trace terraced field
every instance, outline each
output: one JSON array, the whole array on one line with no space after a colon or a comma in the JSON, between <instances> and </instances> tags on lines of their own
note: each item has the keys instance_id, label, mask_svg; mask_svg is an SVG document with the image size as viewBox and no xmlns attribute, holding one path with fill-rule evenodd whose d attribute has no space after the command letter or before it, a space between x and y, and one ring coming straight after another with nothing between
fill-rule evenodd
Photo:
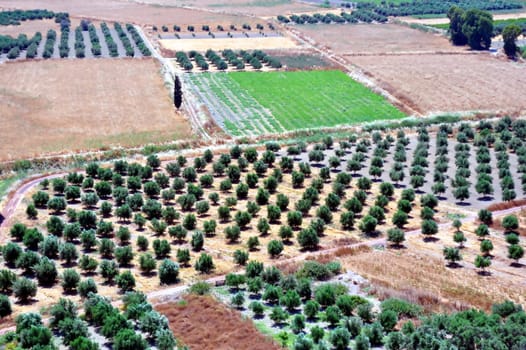
<instances>
[{"instance_id":1,"label":"terraced field","mask_svg":"<svg viewBox=\"0 0 526 350\"><path fill-rule=\"evenodd\" d=\"M224 74L199 74L189 75L188 79L218 125L234 136L248 136L323 127L331 127L385 119L395 119L404 117L404 114L391 105L386 100L350 78L342 71L268 72L239 72Z\"/></svg>"}]
</instances>

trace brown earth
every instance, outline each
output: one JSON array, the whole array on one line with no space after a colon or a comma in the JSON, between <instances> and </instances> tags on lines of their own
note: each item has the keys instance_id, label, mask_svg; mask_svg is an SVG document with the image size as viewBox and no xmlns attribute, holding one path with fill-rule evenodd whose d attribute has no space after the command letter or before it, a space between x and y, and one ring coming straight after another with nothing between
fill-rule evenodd
<instances>
[{"instance_id":1,"label":"brown earth","mask_svg":"<svg viewBox=\"0 0 526 350\"><path fill-rule=\"evenodd\" d=\"M524 281L524 265L516 264L507 257L507 245L503 232L492 227L489 238L495 247L491 253L491 266L486 269L489 273L483 276L474 265L475 256L480 254L480 241L474 232L478 223L464 223L460 229L467 239L461 251L462 259L456 267L448 267L443 257L443 248L458 246L453 240L454 228L440 230L435 241L424 241L422 235L410 236L402 249L393 249L365 251L361 253L352 252L339 258L345 267L364 276L374 285L377 295L382 298L393 296L422 304L430 311L445 311L460 310L470 307L475 307L490 310L492 304L502 302L507 299L526 306L526 285Z\"/></svg>"},{"instance_id":2,"label":"brown earth","mask_svg":"<svg viewBox=\"0 0 526 350\"><path fill-rule=\"evenodd\" d=\"M391 24L367 24L353 25L345 24L341 25L331 24L317 24L313 25L303 25L294 27L305 36L314 40L318 46L331 50L334 53L340 55L353 55L374 54L420 52L463 52L467 49L452 46L444 36L419 31L401 25Z\"/></svg>"},{"instance_id":3,"label":"brown earth","mask_svg":"<svg viewBox=\"0 0 526 350\"><path fill-rule=\"evenodd\" d=\"M399 99L407 101L422 113L446 111L470 111L474 110L512 112L520 112L526 108L526 101L518 97L526 91L526 65L513 63L506 60L499 60L486 54L477 55L412 55L388 56L348 57L348 61L358 66L373 77L378 83L382 87Z\"/></svg>"},{"instance_id":4,"label":"brown earth","mask_svg":"<svg viewBox=\"0 0 526 350\"><path fill-rule=\"evenodd\" d=\"M137 24L168 25L178 24L182 27L191 24L195 25L206 24L212 25L221 24L234 24L239 25L251 21L247 17L208 12L179 8L148 5L131 2L115 0L94 0L90 1L76 0L56 0L52 1L40 0L0 0L0 8L11 8L28 9L43 8L54 11L63 11L67 12L72 16L98 19L102 20L111 21L133 22Z\"/></svg>"},{"instance_id":5,"label":"brown earth","mask_svg":"<svg viewBox=\"0 0 526 350\"><path fill-rule=\"evenodd\" d=\"M0 114L2 125L0 132L0 160L9 160L55 152L106 148L113 145L135 146L151 142L159 142L191 137L191 131L189 125L183 116L175 112L169 95L158 72L160 67L151 59L99 60L56 60L9 63L0 66Z\"/></svg>"},{"instance_id":6,"label":"brown earth","mask_svg":"<svg viewBox=\"0 0 526 350\"><path fill-rule=\"evenodd\" d=\"M239 350L243 349L258 350L264 350L283 349L263 335L256 329L251 321L243 319L240 313L228 308L220 302L209 296L186 295L182 303L170 303L158 305L155 308L169 319L170 327L177 339L181 341L192 349L209 350Z\"/></svg>"},{"instance_id":7,"label":"brown earth","mask_svg":"<svg viewBox=\"0 0 526 350\"><path fill-rule=\"evenodd\" d=\"M323 10L308 4L299 3L288 0L205 0L126 0L130 2L150 4L157 4L163 6L179 6L208 9L219 12L253 15L256 16L276 16L282 14L288 14L318 10Z\"/></svg>"}]
</instances>

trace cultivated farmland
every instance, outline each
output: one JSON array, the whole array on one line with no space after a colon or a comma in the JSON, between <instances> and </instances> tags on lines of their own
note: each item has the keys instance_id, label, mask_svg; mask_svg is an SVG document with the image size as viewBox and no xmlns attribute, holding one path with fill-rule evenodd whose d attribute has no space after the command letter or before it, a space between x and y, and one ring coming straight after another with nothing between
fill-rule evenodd
<instances>
[{"instance_id":1,"label":"cultivated farmland","mask_svg":"<svg viewBox=\"0 0 526 350\"><path fill-rule=\"evenodd\" d=\"M405 116L385 100L339 71L306 71L302 72L243 72L218 75L206 74L193 75L188 77L196 87L197 92L210 108L210 112L218 124L234 136L261 134L267 132L278 132L320 127L327 127L379 120L400 118Z\"/></svg>"},{"instance_id":2,"label":"cultivated farmland","mask_svg":"<svg viewBox=\"0 0 526 350\"><path fill-rule=\"evenodd\" d=\"M17 159L55 152L96 149L113 145L134 146L150 142L170 141L190 137L190 128L186 120L179 114L174 112L173 105L158 73L159 67L152 59L114 60L99 59L101 60L60 60L32 62L19 62L0 65L1 86L0 91L0 117L3 123L0 132L0 137L3 141L0 150L2 160Z\"/></svg>"},{"instance_id":3,"label":"cultivated farmland","mask_svg":"<svg viewBox=\"0 0 526 350\"><path fill-rule=\"evenodd\" d=\"M294 27L304 37L309 38L315 41L317 46L329 49L333 52L339 55L351 55L392 54L432 52L465 52L466 48L452 46L447 39L441 36L423 32L400 25L392 24L385 24L381 25L375 24L345 25L319 24L313 25L305 25Z\"/></svg>"},{"instance_id":4,"label":"cultivated farmland","mask_svg":"<svg viewBox=\"0 0 526 350\"><path fill-rule=\"evenodd\" d=\"M526 80L525 68L521 65L515 65L505 61L501 61L485 55L403 55L401 56L387 56L349 57L348 60L368 73L383 87L396 97L409 103L416 109L423 113L427 113L439 111L470 111L475 110L516 112L526 109L526 100L517 97L519 92L524 91Z\"/></svg>"}]
</instances>

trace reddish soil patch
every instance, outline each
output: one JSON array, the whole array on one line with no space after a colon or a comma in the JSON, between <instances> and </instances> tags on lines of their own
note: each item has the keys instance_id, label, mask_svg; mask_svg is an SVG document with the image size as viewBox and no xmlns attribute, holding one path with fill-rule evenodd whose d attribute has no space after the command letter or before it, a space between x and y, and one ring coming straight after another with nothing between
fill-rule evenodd
<instances>
[{"instance_id":1,"label":"reddish soil patch","mask_svg":"<svg viewBox=\"0 0 526 350\"><path fill-rule=\"evenodd\" d=\"M192 349L209 350L249 349L254 350L278 350L283 349L257 331L251 321L243 320L239 313L228 308L210 296L201 296L189 295L184 298L186 303L182 304L176 303L169 303L156 306L157 311L165 315L169 320L171 329L176 337Z\"/></svg>"},{"instance_id":2,"label":"reddish soil patch","mask_svg":"<svg viewBox=\"0 0 526 350\"><path fill-rule=\"evenodd\" d=\"M78 0L55 0L51 1L43 0L0 0L0 7L7 8L33 9L38 8L43 8L54 11L64 11L73 16L91 18L109 21L116 21L131 22L139 24L154 24L159 26L165 24L170 27L176 24L183 26L190 24L197 25L204 24L208 24L215 27L216 24L233 24L240 25L247 22L247 17L200 11L173 7L153 6L131 2L112 0L94 0L90 1Z\"/></svg>"},{"instance_id":3,"label":"reddish soil patch","mask_svg":"<svg viewBox=\"0 0 526 350\"><path fill-rule=\"evenodd\" d=\"M190 137L191 131L186 119L175 111L167 90L159 73L159 65L152 59L133 59L111 60L97 59L95 60L58 60L18 62L0 65L0 119L2 123L0 130L0 160L4 161L66 151L80 151L104 148L114 145L127 146L135 146L151 142L171 141Z\"/></svg>"},{"instance_id":4,"label":"reddish soil patch","mask_svg":"<svg viewBox=\"0 0 526 350\"><path fill-rule=\"evenodd\" d=\"M345 59L360 67L375 79L379 85L401 100L407 101L422 113L457 111L470 111L477 110L515 113L526 109L526 100L516 97L518 91L523 91L526 84L525 66L504 60L499 60L486 54L474 55L408 55L349 57Z\"/></svg>"},{"instance_id":5,"label":"reddish soil patch","mask_svg":"<svg viewBox=\"0 0 526 350\"><path fill-rule=\"evenodd\" d=\"M460 52L467 51L463 48L455 47L450 44L447 39L442 36L423 32L399 25L393 24L373 24L355 25L317 24L315 25L304 25L296 27L303 35L312 39L320 46L327 48L339 55L359 55L393 53L422 52Z\"/></svg>"}]
</instances>

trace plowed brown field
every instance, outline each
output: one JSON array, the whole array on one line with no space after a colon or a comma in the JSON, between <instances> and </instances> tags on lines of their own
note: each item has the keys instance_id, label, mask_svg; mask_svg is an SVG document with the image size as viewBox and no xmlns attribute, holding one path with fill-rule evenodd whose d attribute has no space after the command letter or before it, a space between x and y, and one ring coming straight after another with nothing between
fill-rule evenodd
<instances>
[{"instance_id":1,"label":"plowed brown field","mask_svg":"<svg viewBox=\"0 0 526 350\"><path fill-rule=\"evenodd\" d=\"M365 24L355 25L318 24L314 25L309 25L295 26L305 36L315 40L318 46L327 48L339 55L349 55L376 54L395 53L399 54L413 52L466 52L465 48L452 46L447 39L439 35L426 33L403 26L394 24Z\"/></svg>"},{"instance_id":2,"label":"plowed brown field","mask_svg":"<svg viewBox=\"0 0 526 350\"><path fill-rule=\"evenodd\" d=\"M526 92L526 65L497 59L486 54L478 55L412 55L388 56L348 57L349 62L357 65L374 77L378 84L398 98L407 102L417 110L423 113L436 112L483 110L484 111L517 112L526 110L526 100L520 97Z\"/></svg>"},{"instance_id":3,"label":"plowed brown field","mask_svg":"<svg viewBox=\"0 0 526 350\"><path fill-rule=\"evenodd\" d=\"M157 311L163 314L169 319L170 327L177 339L181 341L192 349L207 350L278 350L283 349L257 331L252 322L248 320L243 320L239 313L226 307L218 301L209 296L201 296L189 295L184 298L185 303L167 303L156 306Z\"/></svg>"},{"instance_id":4,"label":"plowed brown field","mask_svg":"<svg viewBox=\"0 0 526 350\"><path fill-rule=\"evenodd\" d=\"M0 130L0 160L9 160L65 151L79 151L103 148L114 145L127 146L135 146L150 142L159 142L187 138L192 134L189 125L183 116L175 112L168 90L164 87L157 63L152 59L98 60L58 60L18 62L0 65L0 119L2 123Z\"/></svg>"}]
</instances>

